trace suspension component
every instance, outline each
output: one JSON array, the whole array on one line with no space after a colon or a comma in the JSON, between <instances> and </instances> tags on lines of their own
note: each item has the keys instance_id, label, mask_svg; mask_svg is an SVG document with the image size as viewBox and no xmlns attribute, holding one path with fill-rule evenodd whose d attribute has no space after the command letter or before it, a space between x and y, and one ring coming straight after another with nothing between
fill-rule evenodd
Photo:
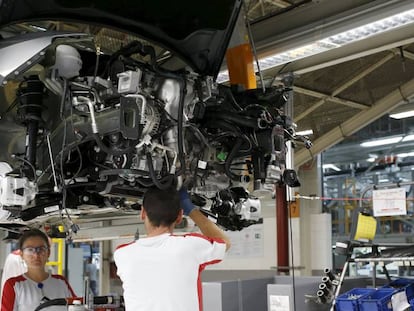
<instances>
[{"instance_id":1,"label":"suspension component","mask_svg":"<svg viewBox=\"0 0 414 311\"><path fill-rule=\"evenodd\" d=\"M34 167L36 167L36 163L37 141L40 124L43 123L41 116L43 108L42 103L44 90L44 86L37 76L29 76L20 86L17 92L19 103L17 110L19 118L22 124L26 126L26 146L25 159ZM35 173L30 167L26 171L27 174L31 175Z\"/></svg>"}]
</instances>

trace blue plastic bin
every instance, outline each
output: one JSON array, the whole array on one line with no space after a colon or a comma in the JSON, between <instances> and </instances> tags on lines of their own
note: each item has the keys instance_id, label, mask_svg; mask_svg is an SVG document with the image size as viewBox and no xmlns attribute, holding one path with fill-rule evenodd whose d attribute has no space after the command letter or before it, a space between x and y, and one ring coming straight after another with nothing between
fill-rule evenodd
<instances>
[{"instance_id":1,"label":"blue plastic bin","mask_svg":"<svg viewBox=\"0 0 414 311\"><path fill-rule=\"evenodd\" d=\"M393 311L392 306L391 299L392 295L399 291L392 288L386 288L382 287L367 295L361 298L358 303L359 305L359 311Z\"/></svg>"},{"instance_id":2,"label":"blue plastic bin","mask_svg":"<svg viewBox=\"0 0 414 311\"><path fill-rule=\"evenodd\" d=\"M414 279L403 278L399 278L391 282L383 287L384 288L393 288L397 290L403 290L406 292L407 300L409 301L414 298Z\"/></svg>"},{"instance_id":3,"label":"blue plastic bin","mask_svg":"<svg viewBox=\"0 0 414 311\"><path fill-rule=\"evenodd\" d=\"M359 311L359 308L358 303L361 298L377 290L370 288L355 288L345 293L340 295L336 298L335 305L336 311Z\"/></svg>"}]
</instances>

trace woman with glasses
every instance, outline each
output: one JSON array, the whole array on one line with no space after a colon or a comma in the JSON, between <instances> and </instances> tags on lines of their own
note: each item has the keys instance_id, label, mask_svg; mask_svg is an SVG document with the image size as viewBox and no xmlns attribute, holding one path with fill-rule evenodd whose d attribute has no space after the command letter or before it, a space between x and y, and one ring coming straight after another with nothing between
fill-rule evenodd
<instances>
[{"instance_id":1,"label":"woman with glasses","mask_svg":"<svg viewBox=\"0 0 414 311\"><path fill-rule=\"evenodd\" d=\"M66 279L60 275L50 274L44 269L50 255L50 244L48 236L40 230L36 229L31 229L23 233L19 240L19 247L21 252L21 256L27 266L27 272L19 276L8 279L4 285L1 302L1 311L33 311L40 305L50 300L60 298L75 297L75 293ZM43 310L66 310L66 307L51 306Z\"/></svg>"}]
</instances>

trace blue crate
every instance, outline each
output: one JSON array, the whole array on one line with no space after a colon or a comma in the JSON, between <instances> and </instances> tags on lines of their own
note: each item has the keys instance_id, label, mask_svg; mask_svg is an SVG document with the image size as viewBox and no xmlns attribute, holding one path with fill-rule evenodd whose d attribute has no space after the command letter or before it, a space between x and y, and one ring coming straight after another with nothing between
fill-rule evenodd
<instances>
[{"instance_id":1,"label":"blue crate","mask_svg":"<svg viewBox=\"0 0 414 311\"><path fill-rule=\"evenodd\" d=\"M392 288L386 288L382 287L369 294L362 297L358 302L360 311L392 311L392 306L391 299L392 295L399 291Z\"/></svg>"},{"instance_id":2,"label":"blue crate","mask_svg":"<svg viewBox=\"0 0 414 311\"><path fill-rule=\"evenodd\" d=\"M359 311L358 301L363 297L366 295L370 294L376 290L372 288L355 288L345 293L338 296L335 301L335 305L336 311Z\"/></svg>"},{"instance_id":3,"label":"blue crate","mask_svg":"<svg viewBox=\"0 0 414 311\"><path fill-rule=\"evenodd\" d=\"M384 286L384 288L389 288L389 287L393 288L397 290L404 290L406 294L407 298L408 302L409 301L414 298L414 279L402 278L400 278L395 280Z\"/></svg>"}]
</instances>

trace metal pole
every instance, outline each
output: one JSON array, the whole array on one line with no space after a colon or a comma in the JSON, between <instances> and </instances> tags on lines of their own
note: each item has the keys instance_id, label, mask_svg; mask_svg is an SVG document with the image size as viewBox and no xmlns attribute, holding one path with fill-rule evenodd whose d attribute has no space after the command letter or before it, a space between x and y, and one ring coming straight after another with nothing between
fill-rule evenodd
<instances>
[{"instance_id":1,"label":"metal pole","mask_svg":"<svg viewBox=\"0 0 414 311\"><path fill-rule=\"evenodd\" d=\"M348 268L349 262L349 260L348 259L345 263L341 273L339 283L336 288L334 297L333 298L331 307L330 311L334 311L335 310L335 306L336 298L337 298L339 294L341 289L341 285L342 285Z\"/></svg>"},{"instance_id":2,"label":"metal pole","mask_svg":"<svg viewBox=\"0 0 414 311\"><path fill-rule=\"evenodd\" d=\"M289 273L289 257L288 222L288 212L286 196L286 185L277 183L276 186L276 215L277 237L277 260L278 272Z\"/></svg>"}]
</instances>

